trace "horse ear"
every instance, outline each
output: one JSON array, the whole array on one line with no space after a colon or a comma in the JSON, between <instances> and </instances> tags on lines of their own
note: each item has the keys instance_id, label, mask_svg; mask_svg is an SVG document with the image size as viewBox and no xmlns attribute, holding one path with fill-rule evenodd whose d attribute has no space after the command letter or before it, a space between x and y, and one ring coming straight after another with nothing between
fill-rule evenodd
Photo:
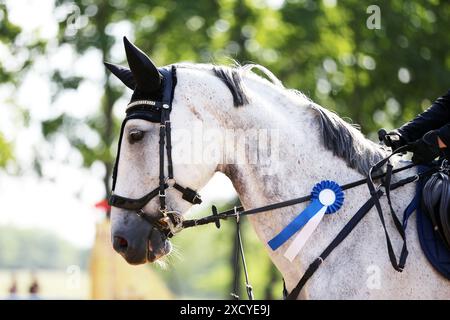
<instances>
[{"instance_id":1,"label":"horse ear","mask_svg":"<svg viewBox=\"0 0 450 320\"><path fill-rule=\"evenodd\" d=\"M118 78L128 87L133 90L135 90L136 86L136 82L135 81L132 73L131 70L125 67L118 65L113 64L106 62L104 62L104 64L108 70L109 70Z\"/></svg>"},{"instance_id":2,"label":"horse ear","mask_svg":"<svg viewBox=\"0 0 450 320\"><path fill-rule=\"evenodd\" d=\"M136 82L137 88L144 92L149 93L154 93L159 91L161 87L161 81L162 77L157 68L148 56L138 48L134 45L125 37L123 39L127 58L131 71Z\"/></svg>"}]
</instances>

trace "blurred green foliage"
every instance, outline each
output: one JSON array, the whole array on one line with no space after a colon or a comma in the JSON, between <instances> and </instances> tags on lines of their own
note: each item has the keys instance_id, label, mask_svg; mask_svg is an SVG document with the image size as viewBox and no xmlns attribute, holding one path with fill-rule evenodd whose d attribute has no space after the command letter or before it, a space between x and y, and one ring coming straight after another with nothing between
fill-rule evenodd
<instances>
[{"instance_id":1,"label":"blurred green foliage","mask_svg":"<svg viewBox=\"0 0 450 320\"><path fill-rule=\"evenodd\" d=\"M21 28L10 21L8 13L7 7L3 0L0 0L0 48L2 51L2 56L7 58L0 59L0 84L9 84L15 87L18 85L23 77L32 65L36 58L44 52L45 42L38 38L30 39L21 39ZM13 142L6 138L0 126L0 168L3 168L14 159ZM17 108L16 110L19 116L23 119L25 124L27 121L26 116L18 106L12 106ZM0 105L0 118L2 115L2 108L8 107L4 105ZM11 59L10 62L5 60Z\"/></svg>"},{"instance_id":2,"label":"blurred green foliage","mask_svg":"<svg viewBox=\"0 0 450 320\"><path fill-rule=\"evenodd\" d=\"M0 168L3 167L5 167L10 160L13 159L13 155L12 150L11 143L5 140L1 134L0 132Z\"/></svg>"},{"instance_id":3,"label":"blurred green foliage","mask_svg":"<svg viewBox=\"0 0 450 320\"><path fill-rule=\"evenodd\" d=\"M61 269L65 270L69 265L77 265L86 270L89 256L89 250L84 250L76 248L66 241L54 234L47 231L36 229L22 229L6 226L0 226L0 269Z\"/></svg>"},{"instance_id":4,"label":"blurred green foliage","mask_svg":"<svg viewBox=\"0 0 450 320\"><path fill-rule=\"evenodd\" d=\"M0 2L0 21L0 42L7 44L17 37L20 32L20 28L16 26L9 21L6 6ZM8 162L13 158L12 147L11 143L6 140L0 130L0 168L5 167ZM14 79L13 75L10 71L6 70L2 62L0 60L0 84L3 83L12 82Z\"/></svg>"}]
</instances>

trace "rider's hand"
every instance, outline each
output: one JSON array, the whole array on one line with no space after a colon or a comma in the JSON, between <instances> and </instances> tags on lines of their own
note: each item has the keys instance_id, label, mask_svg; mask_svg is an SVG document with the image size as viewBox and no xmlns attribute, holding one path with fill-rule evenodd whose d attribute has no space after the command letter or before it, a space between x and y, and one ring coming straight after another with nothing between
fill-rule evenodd
<instances>
[{"instance_id":1,"label":"rider's hand","mask_svg":"<svg viewBox=\"0 0 450 320\"><path fill-rule=\"evenodd\" d=\"M392 150L395 150L407 144L407 142L396 129L392 131L387 133L384 129L380 129L378 132L378 136L380 141L384 142L385 145L392 148Z\"/></svg>"},{"instance_id":2,"label":"rider's hand","mask_svg":"<svg viewBox=\"0 0 450 320\"><path fill-rule=\"evenodd\" d=\"M440 137L438 137L438 143L440 150L440 156L449 160L450 160L450 149Z\"/></svg>"},{"instance_id":3,"label":"rider's hand","mask_svg":"<svg viewBox=\"0 0 450 320\"><path fill-rule=\"evenodd\" d=\"M447 146L442 139L438 136L438 139L437 137L439 148L443 149L448 147Z\"/></svg>"},{"instance_id":4,"label":"rider's hand","mask_svg":"<svg viewBox=\"0 0 450 320\"><path fill-rule=\"evenodd\" d=\"M425 134L422 138L415 141L409 144L409 149L413 154L412 160L414 164L419 164L428 163L432 161L436 158L441 154L442 149L439 148L438 139L439 138L436 129Z\"/></svg>"}]
</instances>

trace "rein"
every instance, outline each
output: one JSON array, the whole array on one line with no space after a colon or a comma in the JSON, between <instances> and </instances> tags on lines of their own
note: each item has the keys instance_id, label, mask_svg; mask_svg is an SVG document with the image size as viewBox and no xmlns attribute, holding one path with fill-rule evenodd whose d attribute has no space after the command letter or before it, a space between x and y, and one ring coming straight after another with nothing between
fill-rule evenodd
<instances>
[{"instance_id":1,"label":"rein","mask_svg":"<svg viewBox=\"0 0 450 320\"><path fill-rule=\"evenodd\" d=\"M220 228L220 220L231 218L236 218L238 215L241 216L251 215L282 208L306 202L311 199L311 195L307 195L302 197L275 203L251 209L245 210L242 206L218 213L215 206L212 207L211 214L203 218L187 220L183 221L183 229L213 223L215 223L217 228ZM341 190L347 190L367 183L367 177L341 186ZM393 170L392 173L397 173L411 168L415 166L414 164L409 164L409 165ZM375 180L385 177L388 173L382 173L371 178ZM417 175L413 176L417 179Z\"/></svg>"},{"instance_id":2,"label":"rein","mask_svg":"<svg viewBox=\"0 0 450 320\"><path fill-rule=\"evenodd\" d=\"M240 217L278 209L302 203L311 200L311 194L305 196L246 210L242 206L218 213L216 207L212 206L210 215L197 219L183 220L181 213L174 211L169 211L166 201L166 189L173 188L182 194L182 199L193 204L198 204L202 202L200 196L195 190L179 185L174 178L172 159L171 128L170 115L176 82L176 69L174 65L169 68L159 68L158 70L162 77L162 97L161 101L147 100L139 100L133 101L127 106L126 117L122 123L119 139L119 144L113 174L112 194L109 199L109 204L115 207L133 211L168 238L184 229L212 223L220 229L220 220L231 218L236 218L237 249L244 267L245 280L248 298L253 301L253 292L249 281L240 229ZM342 190L350 189L364 184L368 185L371 197L367 201L356 213L319 257L310 265L294 289L288 294L284 289L285 299L295 299L309 279L333 250L345 239L371 208L375 206L384 229L390 261L395 270L401 272L404 267L408 253L406 245L405 229L396 215L391 203L390 191L409 183L414 182L435 171L435 168L403 179L391 184L392 174L412 168L414 163L394 170L389 160L393 156L401 152L407 151L407 146L394 150L391 155L383 159L370 168L368 177L341 186ZM131 119L140 119L159 124L159 185L139 199L134 199L121 196L114 193L117 177L121 143L126 123ZM402 250L398 261L395 255L386 226L379 199L384 193L387 198L391 215L397 230L402 238L403 242ZM159 215L155 216L145 213L144 208L151 200L158 196L160 205ZM375 175L371 174L381 169L386 164L386 172ZM379 185L375 186L374 180L385 178ZM167 178L165 174L165 153L167 157ZM234 292L232 297L239 298ZM384 187L384 191L380 188Z\"/></svg>"}]
</instances>

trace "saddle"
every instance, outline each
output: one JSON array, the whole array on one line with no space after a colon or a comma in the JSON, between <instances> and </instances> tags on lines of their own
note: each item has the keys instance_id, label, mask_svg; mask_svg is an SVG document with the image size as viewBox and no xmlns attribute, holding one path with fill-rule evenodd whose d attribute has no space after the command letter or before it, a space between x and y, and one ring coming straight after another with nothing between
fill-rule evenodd
<instances>
[{"instance_id":1,"label":"saddle","mask_svg":"<svg viewBox=\"0 0 450 320\"><path fill-rule=\"evenodd\" d=\"M424 185L422 195L422 208L432 222L433 229L443 241L450 251L450 179L448 175L448 169L442 169L432 175Z\"/></svg>"},{"instance_id":2,"label":"saddle","mask_svg":"<svg viewBox=\"0 0 450 320\"><path fill-rule=\"evenodd\" d=\"M450 187L449 168L445 160L439 170L432 175L427 179L418 184L418 194L420 194L420 205L417 209L417 226L420 243L426 257L436 270L450 280Z\"/></svg>"}]
</instances>

